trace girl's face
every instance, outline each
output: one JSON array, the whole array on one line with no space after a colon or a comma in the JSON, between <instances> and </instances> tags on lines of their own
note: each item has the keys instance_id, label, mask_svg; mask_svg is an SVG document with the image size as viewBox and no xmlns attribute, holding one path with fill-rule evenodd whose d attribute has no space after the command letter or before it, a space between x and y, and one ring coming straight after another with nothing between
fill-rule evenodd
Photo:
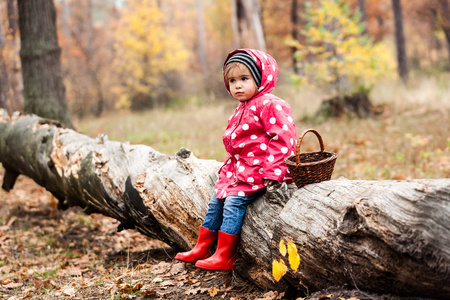
<instances>
[{"instance_id":1,"label":"girl's face","mask_svg":"<svg viewBox=\"0 0 450 300\"><path fill-rule=\"evenodd\" d=\"M248 100L254 96L257 92L257 88L256 83L252 76L250 70L244 65L240 64L228 71L227 78L231 95L236 99L240 101L244 101Z\"/></svg>"}]
</instances>

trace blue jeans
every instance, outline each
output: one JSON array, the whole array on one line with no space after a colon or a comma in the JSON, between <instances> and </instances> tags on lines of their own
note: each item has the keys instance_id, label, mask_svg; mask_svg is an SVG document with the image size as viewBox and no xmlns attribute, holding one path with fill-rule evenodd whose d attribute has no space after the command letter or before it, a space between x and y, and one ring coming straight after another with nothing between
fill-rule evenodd
<instances>
[{"instance_id":1,"label":"blue jeans","mask_svg":"<svg viewBox=\"0 0 450 300\"><path fill-rule=\"evenodd\" d=\"M261 193L255 193L249 196L244 197L238 196L228 196L224 201L217 199L215 192L211 198L209 203L209 207L204 220L201 226L202 226L212 231L217 231L219 230L226 233L234 235L239 235L242 226L243 220L247 207Z\"/></svg>"}]
</instances>

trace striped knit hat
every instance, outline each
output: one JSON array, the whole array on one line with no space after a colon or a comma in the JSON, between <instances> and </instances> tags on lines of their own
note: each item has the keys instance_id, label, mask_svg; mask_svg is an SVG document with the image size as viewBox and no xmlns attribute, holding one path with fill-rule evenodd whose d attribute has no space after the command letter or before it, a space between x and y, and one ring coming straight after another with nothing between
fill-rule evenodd
<instances>
[{"instance_id":1,"label":"striped knit hat","mask_svg":"<svg viewBox=\"0 0 450 300\"><path fill-rule=\"evenodd\" d=\"M262 73L261 69L259 68L254 58L249 54L245 52L238 52L235 54L227 61L225 65L227 65L232 62L238 62L244 64L250 71L258 87L261 85Z\"/></svg>"}]
</instances>

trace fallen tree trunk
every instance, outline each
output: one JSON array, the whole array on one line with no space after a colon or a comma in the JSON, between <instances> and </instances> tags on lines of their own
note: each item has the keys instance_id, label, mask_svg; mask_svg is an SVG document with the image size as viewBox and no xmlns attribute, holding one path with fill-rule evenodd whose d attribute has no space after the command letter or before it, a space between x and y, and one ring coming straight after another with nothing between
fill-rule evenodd
<instances>
[{"instance_id":1,"label":"fallen tree trunk","mask_svg":"<svg viewBox=\"0 0 450 300\"><path fill-rule=\"evenodd\" d=\"M350 285L362 290L420 297L448 298L450 294L450 179L428 179L405 181L357 181L341 179L308 185L299 190L284 184L278 189L266 193L249 206L243 227L236 271L261 287L281 290L289 288L319 290L334 285ZM189 150L181 149L176 155L164 155L147 146L108 141L105 135L94 139L33 115L10 117L0 109L0 161L5 169L3 188L10 191L19 173L26 175L51 192L59 201L59 207L80 206L87 213L100 213L121 221L120 229L133 228L146 235L163 241L175 249L188 249L195 244L198 227L203 219L220 165L218 161L197 159ZM285 276L277 283L272 276L272 261L282 259L289 266L288 258L279 253L279 240L295 243L300 257L300 268L295 272L289 267Z\"/></svg>"}]
</instances>

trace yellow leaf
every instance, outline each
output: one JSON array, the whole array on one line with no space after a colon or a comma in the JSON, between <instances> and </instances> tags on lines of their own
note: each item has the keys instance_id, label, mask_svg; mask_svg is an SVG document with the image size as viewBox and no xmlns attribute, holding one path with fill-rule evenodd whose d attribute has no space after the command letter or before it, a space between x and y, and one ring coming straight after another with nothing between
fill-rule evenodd
<instances>
[{"instance_id":1,"label":"yellow leaf","mask_svg":"<svg viewBox=\"0 0 450 300\"><path fill-rule=\"evenodd\" d=\"M283 239L281 239L279 245L279 249L280 253L284 256L286 255L286 247L285 243Z\"/></svg>"},{"instance_id":2,"label":"yellow leaf","mask_svg":"<svg viewBox=\"0 0 450 300\"><path fill-rule=\"evenodd\" d=\"M213 287L208 291L210 296L212 297L216 297L214 296L217 295L218 291L220 291L218 288L214 287Z\"/></svg>"},{"instance_id":3,"label":"yellow leaf","mask_svg":"<svg viewBox=\"0 0 450 300\"><path fill-rule=\"evenodd\" d=\"M282 259L280 259L280 261L273 260L273 264L272 273L274 277L277 282L285 275L287 271L287 267Z\"/></svg>"},{"instance_id":4,"label":"yellow leaf","mask_svg":"<svg viewBox=\"0 0 450 300\"><path fill-rule=\"evenodd\" d=\"M287 248L289 256L289 261L291 269L295 272L296 272L300 264L300 257L297 251L297 248L295 244L291 242L288 242Z\"/></svg>"}]
</instances>

